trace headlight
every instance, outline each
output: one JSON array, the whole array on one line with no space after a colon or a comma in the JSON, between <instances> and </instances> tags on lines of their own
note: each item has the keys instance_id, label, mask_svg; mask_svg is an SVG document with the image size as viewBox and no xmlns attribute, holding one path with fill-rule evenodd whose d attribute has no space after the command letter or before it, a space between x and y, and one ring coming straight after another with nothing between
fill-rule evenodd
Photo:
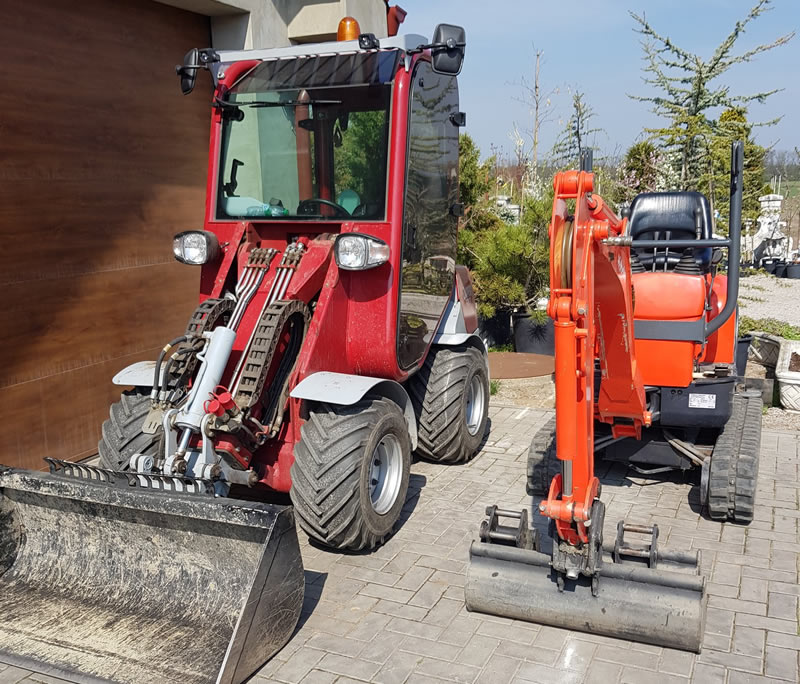
<instances>
[{"instance_id":1,"label":"headlight","mask_svg":"<svg viewBox=\"0 0 800 684\"><path fill-rule=\"evenodd\" d=\"M206 231L186 231L175 235L173 242L173 252L176 259L184 264L199 265L215 260L219 253L219 243L217 238L213 233Z\"/></svg>"},{"instance_id":2,"label":"headlight","mask_svg":"<svg viewBox=\"0 0 800 684\"><path fill-rule=\"evenodd\" d=\"M389 258L390 250L388 245L375 237L354 233L346 233L338 236L335 243L334 250L335 259L339 268L350 270L366 270L386 263Z\"/></svg>"}]
</instances>

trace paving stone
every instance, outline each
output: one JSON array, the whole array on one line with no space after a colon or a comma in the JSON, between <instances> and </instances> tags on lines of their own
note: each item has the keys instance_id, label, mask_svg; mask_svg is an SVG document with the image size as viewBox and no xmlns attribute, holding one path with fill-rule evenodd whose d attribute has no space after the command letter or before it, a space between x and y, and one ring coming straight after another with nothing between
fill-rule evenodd
<instances>
[{"instance_id":1,"label":"paving stone","mask_svg":"<svg viewBox=\"0 0 800 684\"><path fill-rule=\"evenodd\" d=\"M26 678L32 672L13 666L8 666L0 672L0 684L16 684Z\"/></svg>"},{"instance_id":2,"label":"paving stone","mask_svg":"<svg viewBox=\"0 0 800 684\"><path fill-rule=\"evenodd\" d=\"M370 662L340 655L332 653L328 653L322 658L317 667L322 670L330 672L346 677L354 677L358 679L369 681L380 669L380 665Z\"/></svg>"},{"instance_id":3,"label":"paving stone","mask_svg":"<svg viewBox=\"0 0 800 684\"><path fill-rule=\"evenodd\" d=\"M315 666L325 655L325 651L316 649L309 647L296 652L279 668L274 673L275 678L283 681L292 683L303 681Z\"/></svg>"},{"instance_id":4,"label":"paving stone","mask_svg":"<svg viewBox=\"0 0 800 684\"><path fill-rule=\"evenodd\" d=\"M332 684L338 679L337 675L320 670L314 669L306 675L301 684Z\"/></svg>"},{"instance_id":5,"label":"paving stone","mask_svg":"<svg viewBox=\"0 0 800 684\"><path fill-rule=\"evenodd\" d=\"M417 665L415 672L444 679L450 682L457 682L461 684L472 684L481 672L481 668L464 664L460 662L449 662L432 658L423 658L421 662Z\"/></svg>"},{"instance_id":6,"label":"paving stone","mask_svg":"<svg viewBox=\"0 0 800 684\"><path fill-rule=\"evenodd\" d=\"M572 671L565 671L535 663L526 662L521 664L514 681L520 681L531 682L537 684L553 683L558 682L558 684L579 684L583 677L583 673Z\"/></svg>"},{"instance_id":7,"label":"paving stone","mask_svg":"<svg viewBox=\"0 0 800 684\"><path fill-rule=\"evenodd\" d=\"M736 626L734 634L732 651L735 653L752 656L762 659L764 655L766 633L764 630L740 626Z\"/></svg>"},{"instance_id":8,"label":"paving stone","mask_svg":"<svg viewBox=\"0 0 800 684\"><path fill-rule=\"evenodd\" d=\"M725 668L704 663L696 663L694 667L694 673L693 680L699 684L725 684L726 674Z\"/></svg>"},{"instance_id":9,"label":"paving stone","mask_svg":"<svg viewBox=\"0 0 800 684\"><path fill-rule=\"evenodd\" d=\"M555 664L555 667L560 670L571 670L584 673L588 670L593 656L598 646L588 642L572 639L568 639L560 655Z\"/></svg>"},{"instance_id":10,"label":"paving stone","mask_svg":"<svg viewBox=\"0 0 800 684\"><path fill-rule=\"evenodd\" d=\"M779 648L772 646L767 646L766 651L766 663L765 674L769 676L794 682L798 682L798 655L796 651L792 650Z\"/></svg>"}]
</instances>

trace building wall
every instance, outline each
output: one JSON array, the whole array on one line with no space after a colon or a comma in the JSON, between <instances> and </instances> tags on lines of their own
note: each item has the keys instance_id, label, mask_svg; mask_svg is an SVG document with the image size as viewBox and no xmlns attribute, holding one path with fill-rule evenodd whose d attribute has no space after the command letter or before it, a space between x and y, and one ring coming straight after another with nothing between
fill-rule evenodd
<instances>
[{"instance_id":1,"label":"building wall","mask_svg":"<svg viewBox=\"0 0 800 684\"><path fill-rule=\"evenodd\" d=\"M334 40L339 21L346 16L352 16L357 19L363 32L373 33L379 37L387 36L386 13L384 0L305 0L227 0L223 2L215 0L157 0L163 3L210 15L214 47L221 49L243 49L284 46L295 43Z\"/></svg>"},{"instance_id":2,"label":"building wall","mask_svg":"<svg viewBox=\"0 0 800 684\"><path fill-rule=\"evenodd\" d=\"M76 459L95 453L101 425L120 392L109 379L126 364L156 356L164 342L182 331L197 301L198 273L171 258L171 237L180 230L202 226L210 113L207 96L182 97L173 69L187 45L206 44L211 37L208 17L144 0L83 0L67 4L61 0L39 0L0 9L0 42L4 47L4 83L0 121L0 236L0 271L5 301L0 310L0 411L5 419L0 464L39 468L45 456Z\"/></svg>"}]
</instances>

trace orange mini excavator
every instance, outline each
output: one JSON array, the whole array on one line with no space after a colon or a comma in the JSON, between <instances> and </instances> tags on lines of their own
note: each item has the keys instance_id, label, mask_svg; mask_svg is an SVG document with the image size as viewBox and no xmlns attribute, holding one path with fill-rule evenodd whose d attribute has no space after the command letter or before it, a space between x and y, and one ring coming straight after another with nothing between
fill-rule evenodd
<instances>
[{"instance_id":1,"label":"orange mini excavator","mask_svg":"<svg viewBox=\"0 0 800 684\"><path fill-rule=\"evenodd\" d=\"M697 553L658 548L658 527L619 521L614 542L603 544L604 507L594 457L622 460L646 475L671 469L700 469L701 498L712 518L752 521L761 431L761 396L743 389L735 362L742 194L742 143L732 145L729 238L713 239L709 200L697 191L639 194L621 219L594 193L590 158L581 159L581 170L557 173L551 225L550 294L548 313L554 320L556 416L533 440L528 461L528 492L543 497L535 509L550 520L551 552L528 523L528 511L516 512L489 507L478 540L472 544L465 594L468 609L698 652L703 632L706 598ZM723 250L728 251L728 274L720 274ZM645 542L631 543L630 535L646 535ZM633 511L641 520L649 511Z\"/></svg>"}]
</instances>

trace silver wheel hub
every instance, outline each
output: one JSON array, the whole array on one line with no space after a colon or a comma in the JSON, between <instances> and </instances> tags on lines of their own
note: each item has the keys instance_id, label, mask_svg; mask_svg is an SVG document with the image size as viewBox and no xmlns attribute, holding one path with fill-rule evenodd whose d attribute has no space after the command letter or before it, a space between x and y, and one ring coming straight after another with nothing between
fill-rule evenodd
<instances>
[{"instance_id":1,"label":"silver wheel hub","mask_svg":"<svg viewBox=\"0 0 800 684\"><path fill-rule=\"evenodd\" d=\"M369 478L369 494L373 510L380 515L388 513L394 505L398 497L401 485L403 468L402 448L397 437L391 434L387 434L380 441L372 453Z\"/></svg>"},{"instance_id":2,"label":"silver wheel hub","mask_svg":"<svg viewBox=\"0 0 800 684\"><path fill-rule=\"evenodd\" d=\"M471 380L467 392L465 412L465 416L467 429L470 435L475 436L480 428L482 421L485 407L486 395L483 383L481 381L479 375L474 375Z\"/></svg>"}]
</instances>

